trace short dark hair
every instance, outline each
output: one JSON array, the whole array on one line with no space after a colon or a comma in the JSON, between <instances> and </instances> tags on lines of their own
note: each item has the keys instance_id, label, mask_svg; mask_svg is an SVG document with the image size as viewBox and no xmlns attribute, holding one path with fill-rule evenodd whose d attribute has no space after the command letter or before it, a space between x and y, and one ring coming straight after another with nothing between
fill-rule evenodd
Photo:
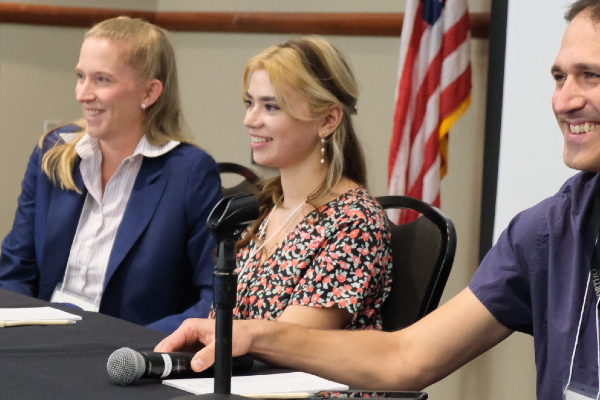
<instances>
[{"instance_id":1,"label":"short dark hair","mask_svg":"<svg viewBox=\"0 0 600 400\"><path fill-rule=\"evenodd\" d=\"M591 19L596 22L600 24L600 0L578 0L570 5L564 16L567 21L570 22L580 13L586 9L590 14Z\"/></svg>"}]
</instances>

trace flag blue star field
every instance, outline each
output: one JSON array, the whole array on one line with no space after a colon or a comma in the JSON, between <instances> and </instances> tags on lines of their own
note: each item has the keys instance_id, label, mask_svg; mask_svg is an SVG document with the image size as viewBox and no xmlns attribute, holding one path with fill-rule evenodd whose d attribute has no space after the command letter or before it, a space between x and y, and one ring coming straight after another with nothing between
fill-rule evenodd
<instances>
[{"instance_id":1,"label":"flag blue star field","mask_svg":"<svg viewBox=\"0 0 600 400\"><path fill-rule=\"evenodd\" d=\"M388 194L414 197L440 207L440 183L447 170L448 135L450 129L471 104L471 69L469 44L470 36L470 24L466 0L408 0L405 11L401 39L394 126L388 166ZM405 223L415 218L415 213L392 213L389 217L395 222Z\"/></svg>"}]
</instances>

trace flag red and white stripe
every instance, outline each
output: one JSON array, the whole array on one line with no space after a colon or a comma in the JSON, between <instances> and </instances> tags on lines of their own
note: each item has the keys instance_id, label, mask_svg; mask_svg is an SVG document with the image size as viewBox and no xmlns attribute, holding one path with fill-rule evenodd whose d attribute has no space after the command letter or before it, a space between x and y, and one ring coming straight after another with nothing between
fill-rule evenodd
<instances>
[{"instance_id":1,"label":"flag red and white stripe","mask_svg":"<svg viewBox=\"0 0 600 400\"><path fill-rule=\"evenodd\" d=\"M470 36L470 24L466 0L407 0L401 38L397 100L388 169L388 192L392 195L403 195L417 198L440 207L440 182L446 172L449 130L468 108L471 100L471 69L469 44ZM390 213L391 221L403 223L415 218L416 214L405 213L401 215Z\"/></svg>"}]
</instances>

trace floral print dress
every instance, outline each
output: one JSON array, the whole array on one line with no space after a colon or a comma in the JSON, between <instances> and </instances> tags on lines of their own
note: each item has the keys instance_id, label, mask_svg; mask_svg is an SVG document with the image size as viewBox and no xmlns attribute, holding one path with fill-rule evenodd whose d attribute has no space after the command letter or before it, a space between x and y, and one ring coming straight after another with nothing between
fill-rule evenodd
<instances>
[{"instance_id":1,"label":"floral print dress","mask_svg":"<svg viewBox=\"0 0 600 400\"><path fill-rule=\"evenodd\" d=\"M267 217L259 228L258 239L239 251L237 257L237 271L238 275L237 300L234 317L240 319L262 319L277 320L287 305L301 305L317 307L339 307L348 311L353 316L345 328L381 328L380 307L390 291L392 261L390 249L390 234L386 217L382 209L364 188L357 188L346 193L307 215L284 240L278 249L260 265L261 253L260 243L264 241Z\"/></svg>"}]
</instances>

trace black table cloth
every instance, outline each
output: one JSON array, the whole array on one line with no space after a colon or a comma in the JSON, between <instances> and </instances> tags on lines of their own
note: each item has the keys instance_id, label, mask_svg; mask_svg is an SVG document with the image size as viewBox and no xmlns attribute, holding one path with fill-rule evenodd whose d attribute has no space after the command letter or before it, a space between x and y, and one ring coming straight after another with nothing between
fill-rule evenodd
<instances>
[{"instance_id":1,"label":"black table cloth","mask_svg":"<svg viewBox=\"0 0 600 400\"><path fill-rule=\"evenodd\" d=\"M0 289L0 307L37 307L50 306L82 316L82 320L70 325L23 326L0 328L0 399L7 400L43 399L48 400L97 400L128 399L161 400L184 396L189 393L164 385L156 380L140 380L128 386L122 386L112 381L107 372L106 365L108 358L112 352L121 347L129 347L136 350L151 350L166 334L138 325L101 314L60 306L5 290Z\"/></svg>"}]
</instances>

